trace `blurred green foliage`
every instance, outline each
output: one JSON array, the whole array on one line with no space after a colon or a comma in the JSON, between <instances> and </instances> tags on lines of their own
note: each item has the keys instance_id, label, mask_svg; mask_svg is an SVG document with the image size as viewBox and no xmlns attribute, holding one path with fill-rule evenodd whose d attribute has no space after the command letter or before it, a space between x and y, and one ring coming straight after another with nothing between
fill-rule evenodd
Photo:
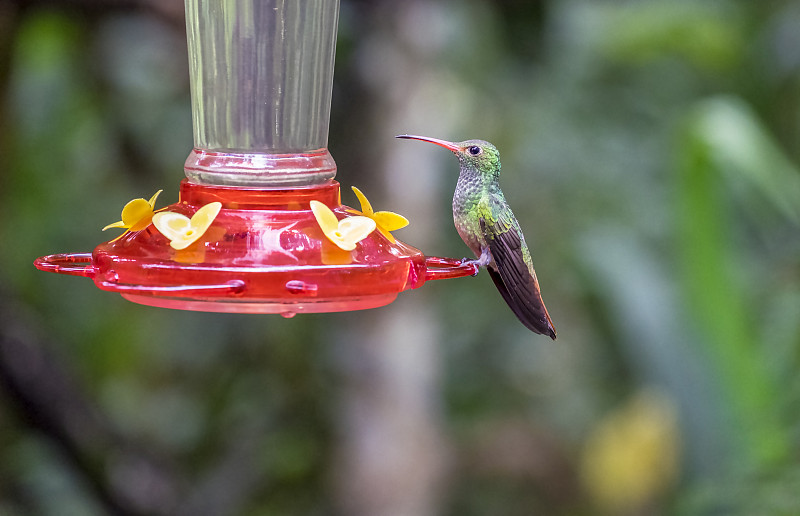
<instances>
[{"instance_id":1,"label":"blurred green foliage","mask_svg":"<svg viewBox=\"0 0 800 516\"><path fill-rule=\"evenodd\" d=\"M185 40L180 28L151 13L98 8L92 16L71 8L2 8L1 79L0 284L12 300L38 316L40 332L59 344L53 351L102 413L126 436L174 462L182 475L197 483L233 443L246 447L247 495L226 509L229 514L331 514L337 476L349 475L337 460L344 378L365 367L348 340L397 310L433 310L438 326L436 348L441 358L441 390L432 399L451 458L439 501L442 514L795 514L800 512L798 445L800 441L800 291L798 222L800 218L800 8L795 2L682 1L362 2L343 0L330 142L343 185L381 184L376 149L386 149L395 133L414 132L455 140L476 137L492 140L503 153L503 186L530 243L545 298L560 336L554 344L532 336L516 322L485 276L427 285L383 309L350 314L307 315L293 318L185 313L138 306L95 288L89 280L39 273L30 264L37 255L90 250L105 237L98 229L117 219L124 202L165 188L160 202L173 203L191 139ZM594 434L613 410L651 389L674 405L679 420L680 470L642 500L605 508L579 471ZM0 397L0 515L103 514L92 490L48 440L30 430L4 397ZM456 164L444 154L431 154L437 206L430 254L460 256L467 253L448 220ZM415 99L429 108L417 127L398 127L382 115L393 100L385 83L423 83ZM458 121L458 134L431 134L444 114ZM422 220L397 235L414 246ZM419 61L435 72L414 76L406 72Z\"/></svg>"}]
</instances>

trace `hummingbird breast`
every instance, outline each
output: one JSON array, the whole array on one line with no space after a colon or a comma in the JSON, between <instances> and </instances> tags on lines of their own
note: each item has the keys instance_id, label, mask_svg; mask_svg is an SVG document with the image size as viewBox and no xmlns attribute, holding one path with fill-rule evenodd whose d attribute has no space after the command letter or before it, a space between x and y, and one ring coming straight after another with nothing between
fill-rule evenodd
<instances>
[{"instance_id":1,"label":"hummingbird breast","mask_svg":"<svg viewBox=\"0 0 800 516\"><path fill-rule=\"evenodd\" d=\"M489 204L489 195L478 180L471 180L459 177L452 203L454 224L458 233L467 246L472 250L476 257L480 256L482 249L486 244L480 225L480 219L484 212L490 209Z\"/></svg>"}]
</instances>

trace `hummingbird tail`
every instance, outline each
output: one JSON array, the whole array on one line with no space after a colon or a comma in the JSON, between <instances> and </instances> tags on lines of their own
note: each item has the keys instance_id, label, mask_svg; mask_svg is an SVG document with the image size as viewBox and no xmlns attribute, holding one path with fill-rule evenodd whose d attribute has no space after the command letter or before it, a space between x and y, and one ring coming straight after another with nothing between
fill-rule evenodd
<instances>
[{"instance_id":1,"label":"hummingbird tail","mask_svg":"<svg viewBox=\"0 0 800 516\"><path fill-rule=\"evenodd\" d=\"M529 329L538 334L546 335L555 341L556 332L538 289L538 284L533 288L528 287L523 290L511 290L507 287L498 271L492 267L488 267L487 269L498 290L508 305L520 321Z\"/></svg>"}]
</instances>

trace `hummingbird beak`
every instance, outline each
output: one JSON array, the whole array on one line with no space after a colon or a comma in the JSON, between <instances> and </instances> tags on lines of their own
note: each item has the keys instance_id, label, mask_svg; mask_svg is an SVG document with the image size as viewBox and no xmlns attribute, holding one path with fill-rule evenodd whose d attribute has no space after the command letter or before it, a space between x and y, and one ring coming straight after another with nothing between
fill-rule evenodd
<instances>
[{"instance_id":1,"label":"hummingbird beak","mask_svg":"<svg viewBox=\"0 0 800 516\"><path fill-rule=\"evenodd\" d=\"M435 138L404 134L396 136L396 138L407 139L411 139L429 142L438 145L447 149L455 153L462 151L462 149L455 143L448 141Z\"/></svg>"}]
</instances>

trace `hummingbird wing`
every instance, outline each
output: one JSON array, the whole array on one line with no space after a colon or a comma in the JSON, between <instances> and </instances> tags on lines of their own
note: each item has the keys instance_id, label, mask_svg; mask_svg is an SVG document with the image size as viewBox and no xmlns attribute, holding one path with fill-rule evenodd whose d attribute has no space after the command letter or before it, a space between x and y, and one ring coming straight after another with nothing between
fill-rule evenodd
<instances>
[{"instance_id":1,"label":"hummingbird wing","mask_svg":"<svg viewBox=\"0 0 800 516\"><path fill-rule=\"evenodd\" d=\"M529 253L520 228L511 214L512 220L505 220L501 217L493 223L481 217L480 223L483 234L494 261L487 266L490 275L500 293L508 305L522 323L533 332L549 336L555 341L556 332L541 296L539 286Z\"/></svg>"}]
</instances>

